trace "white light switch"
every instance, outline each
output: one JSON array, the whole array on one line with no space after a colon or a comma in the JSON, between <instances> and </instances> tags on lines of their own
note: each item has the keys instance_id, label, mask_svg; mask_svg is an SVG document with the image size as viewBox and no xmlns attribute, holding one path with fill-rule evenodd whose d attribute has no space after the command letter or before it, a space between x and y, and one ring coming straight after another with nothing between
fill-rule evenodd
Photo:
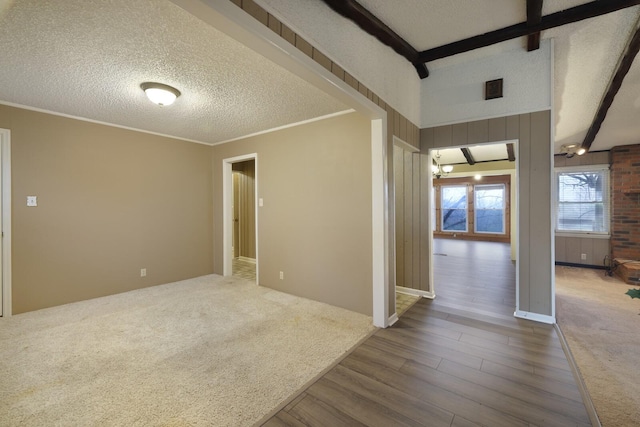
<instances>
[{"instance_id":1,"label":"white light switch","mask_svg":"<svg viewBox=\"0 0 640 427\"><path fill-rule=\"evenodd\" d=\"M264 204L263 199L264 198L259 198L259 207L263 207Z\"/></svg>"},{"instance_id":2,"label":"white light switch","mask_svg":"<svg viewBox=\"0 0 640 427\"><path fill-rule=\"evenodd\" d=\"M37 206L37 196L27 196L27 206L29 207L33 207Z\"/></svg>"}]
</instances>

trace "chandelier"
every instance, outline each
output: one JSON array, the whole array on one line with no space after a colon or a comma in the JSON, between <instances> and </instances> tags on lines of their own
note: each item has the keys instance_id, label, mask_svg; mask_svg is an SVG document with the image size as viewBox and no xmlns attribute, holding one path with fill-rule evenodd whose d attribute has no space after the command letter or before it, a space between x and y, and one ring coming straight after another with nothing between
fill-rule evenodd
<instances>
[{"instance_id":1,"label":"chandelier","mask_svg":"<svg viewBox=\"0 0 640 427\"><path fill-rule=\"evenodd\" d=\"M450 165L441 165L440 160L441 156L439 150L437 150L433 160L432 169L432 175L437 179L448 176L448 174L452 172L454 166Z\"/></svg>"}]
</instances>

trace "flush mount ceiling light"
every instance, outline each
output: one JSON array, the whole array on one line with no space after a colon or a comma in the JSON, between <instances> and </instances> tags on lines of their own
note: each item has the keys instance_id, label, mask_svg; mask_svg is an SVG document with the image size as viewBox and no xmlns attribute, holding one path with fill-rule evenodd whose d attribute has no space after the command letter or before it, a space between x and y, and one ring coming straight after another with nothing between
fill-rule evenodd
<instances>
[{"instance_id":1,"label":"flush mount ceiling light","mask_svg":"<svg viewBox=\"0 0 640 427\"><path fill-rule=\"evenodd\" d=\"M160 106L167 106L172 104L176 99L181 94L180 91L170 86L164 84L152 82L145 82L140 85L141 89L145 92L150 101Z\"/></svg>"},{"instance_id":2,"label":"flush mount ceiling light","mask_svg":"<svg viewBox=\"0 0 640 427\"><path fill-rule=\"evenodd\" d=\"M585 148L579 146L579 144L565 144L561 146L560 154L565 154L567 158L571 158L572 157L576 154L580 156L581 155L582 155L586 152Z\"/></svg>"}]
</instances>

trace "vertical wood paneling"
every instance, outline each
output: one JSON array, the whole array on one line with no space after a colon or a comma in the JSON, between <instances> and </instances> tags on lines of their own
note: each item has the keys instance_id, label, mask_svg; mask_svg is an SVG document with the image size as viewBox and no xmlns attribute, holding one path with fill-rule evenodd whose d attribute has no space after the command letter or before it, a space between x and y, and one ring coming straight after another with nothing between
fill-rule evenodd
<instances>
[{"instance_id":1,"label":"vertical wood paneling","mask_svg":"<svg viewBox=\"0 0 640 427\"><path fill-rule=\"evenodd\" d=\"M256 238L255 221L255 162L251 160L233 164L234 176L234 194L234 211L237 211L239 237L234 248L234 255L255 259L256 255L256 251L255 242Z\"/></svg>"},{"instance_id":2,"label":"vertical wood paneling","mask_svg":"<svg viewBox=\"0 0 640 427\"><path fill-rule=\"evenodd\" d=\"M420 145L420 149L422 153L427 154L429 149L434 147L434 128L429 128L425 129L421 129L419 133Z\"/></svg>"},{"instance_id":3,"label":"vertical wood paneling","mask_svg":"<svg viewBox=\"0 0 640 427\"><path fill-rule=\"evenodd\" d=\"M412 240L414 236L413 223L413 172L412 168L413 164L412 157L412 153L405 151L404 155L404 229L405 233L404 238L404 276L406 287L413 287L413 247Z\"/></svg>"},{"instance_id":4,"label":"vertical wood paneling","mask_svg":"<svg viewBox=\"0 0 640 427\"><path fill-rule=\"evenodd\" d=\"M581 249L580 238L574 237L567 237L565 242L566 248L566 252L567 262L574 263L580 263L580 253Z\"/></svg>"},{"instance_id":5,"label":"vertical wood paneling","mask_svg":"<svg viewBox=\"0 0 640 427\"><path fill-rule=\"evenodd\" d=\"M530 125L530 114L524 114L519 116L519 159L517 159L519 167L519 171L518 194L520 206L519 213L519 221L520 225L518 247L519 245L519 272L520 276L519 285L519 309L525 311L529 311L530 307L529 300L530 255L530 248L528 244L530 237L530 221L531 197L530 186L532 185L531 180L530 163L531 159L530 152L531 148Z\"/></svg>"},{"instance_id":6,"label":"vertical wood paneling","mask_svg":"<svg viewBox=\"0 0 640 427\"><path fill-rule=\"evenodd\" d=\"M499 117L501 118L496 118L488 120L488 141L502 141L506 140L506 117Z\"/></svg>"},{"instance_id":7,"label":"vertical wood paneling","mask_svg":"<svg viewBox=\"0 0 640 427\"><path fill-rule=\"evenodd\" d=\"M468 139L467 144L483 143L488 141L489 131L489 127L488 120L481 120L477 121L471 122L468 125Z\"/></svg>"},{"instance_id":8,"label":"vertical wood paneling","mask_svg":"<svg viewBox=\"0 0 640 427\"><path fill-rule=\"evenodd\" d=\"M465 145L468 143L468 123L462 123L460 124L456 124L452 125L452 142L450 145L456 146Z\"/></svg>"},{"instance_id":9,"label":"vertical wood paneling","mask_svg":"<svg viewBox=\"0 0 640 427\"><path fill-rule=\"evenodd\" d=\"M404 273L404 241L405 237L404 222L404 150L394 146L393 152L394 154L394 176L395 198L395 223L396 227L395 231L396 265L396 284L399 286L405 286Z\"/></svg>"},{"instance_id":10,"label":"vertical wood paneling","mask_svg":"<svg viewBox=\"0 0 640 427\"><path fill-rule=\"evenodd\" d=\"M452 145L452 126L448 125L449 126L441 126L434 128L434 135L433 148L437 147L439 148L444 147L448 147Z\"/></svg>"},{"instance_id":11,"label":"vertical wood paneling","mask_svg":"<svg viewBox=\"0 0 640 427\"><path fill-rule=\"evenodd\" d=\"M566 248L565 244L566 242L565 237L560 236L556 236L555 239L555 252L556 260L564 260L566 257Z\"/></svg>"},{"instance_id":12,"label":"vertical wood paneling","mask_svg":"<svg viewBox=\"0 0 640 427\"><path fill-rule=\"evenodd\" d=\"M519 116L510 116L506 118L506 140L514 140L520 138L520 127L519 129L520 120Z\"/></svg>"},{"instance_id":13,"label":"vertical wood paneling","mask_svg":"<svg viewBox=\"0 0 640 427\"><path fill-rule=\"evenodd\" d=\"M582 260L580 255L580 262L590 265L594 264L593 254L594 248L594 239L588 239L580 238L580 254L586 254L586 260Z\"/></svg>"},{"instance_id":14,"label":"vertical wood paneling","mask_svg":"<svg viewBox=\"0 0 640 427\"><path fill-rule=\"evenodd\" d=\"M530 252L530 311L543 314L551 315L552 301L552 294L542 284L551 284L553 271L551 263L550 250L552 244L551 237L551 170L550 111L531 113L531 173L530 198L536 202L531 204L529 247L533 249Z\"/></svg>"},{"instance_id":15,"label":"vertical wood paneling","mask_svg":"<svg viewBox=\"0 0 640 427\"><path fill-rule=\"evenodd\" d=\"M610 243L609 239L593 239L593 265L604 265L605 257L609 256L611 252L610 249Z\"/></svg>"}]
</instances>

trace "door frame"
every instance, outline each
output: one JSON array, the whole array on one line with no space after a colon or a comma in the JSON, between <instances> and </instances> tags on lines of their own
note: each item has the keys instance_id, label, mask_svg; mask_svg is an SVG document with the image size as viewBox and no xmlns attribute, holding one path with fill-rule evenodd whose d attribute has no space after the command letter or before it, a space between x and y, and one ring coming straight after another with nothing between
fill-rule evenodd
<instances>
[{"instance_id":1,"label":"door frame","mask_svg":"<svg viewBox=\"0 0 640 427\"><path fill-rule=\"evenodd\" d=\"M2 192L0 202L1 220L1 259L0 296L0 315L4 318L12 316L12 306L11 243L11 153L10 130L6 129L0 129L0 168Z\"/></svg>"},{"instance_id":2,"label":"door frame","mask_svg":"<svg viewBox=\"0 0 640 427\"><path fill-rule=\"evenodd\" d=\"M519 139L512 139L501 141L491 141L482 143L453 146L428 148L428 163L430 166L433 162L433 152L441 150L465 148L483 145L493 145L507 143L513 143L515 156L516 157L514 179L511 183L509 198L513 193L516 200L511 200L510 210L511 215L515 215L515 226L511 230L511 240L515 242L515 279L516 305L515 310L517 313L519 306L520 278L519 268L520 264L519 259L520 225L520 215L518 191L519 177ZM434 277L434 242L432 222L432 215L431 196L433 189L433 174L430 174L428 179L429 207L427 218L428 219L429 253L428 261L429 267L429 292L434 299L436 295Z\"/></svg>"},{"instance_id":3,"label":"door frame","mask_svg":"<svg viewBox=\"0 0 640 427\"><path fill-rule=\"evenodd\" d=\"M258 174L258 153L252 153L223 159L222 161L223 183L223 276L231 276L233 273L232 263L233 257L233 178L232 164L250 160L254 160L255 186L254 184L255 234L256 262L256 284L259 284L259 256L258 207L258 187L259 183Z\"/></svg>"}]
</instances>

